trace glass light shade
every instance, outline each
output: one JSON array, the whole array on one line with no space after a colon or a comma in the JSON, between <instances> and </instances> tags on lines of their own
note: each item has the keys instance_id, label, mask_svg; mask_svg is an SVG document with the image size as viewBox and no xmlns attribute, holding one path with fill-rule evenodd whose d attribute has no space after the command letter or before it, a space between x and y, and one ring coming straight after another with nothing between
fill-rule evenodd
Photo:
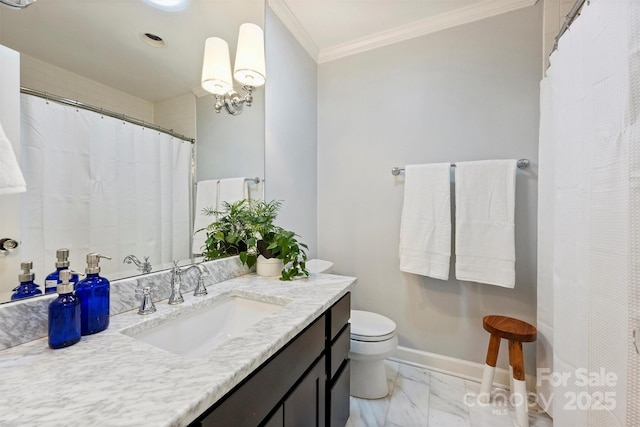
<instances>
[{"instance_id":1,"label":"glass light shade","mask_svg":"<svg viewBox=\"0 0 640 427\"><path fill-rule=\"evenodd\" d=\"M240 26L236 56L235 60L234 77L240 84L256 87L264 85L266 77L264 47L264 38L262 29L257 25L249 23L245 23Z\"/></svg>"},{"instance_id":2,"label":"glass light shade","mask_svg":"<svg viewBox=\"0 0 640 427\"><path fill-rule=\"evenodd\" d=\"M163 10L172 12L176 12L184 10L187 7L191 0L142 0L154 7Z\"/></svg>"},{"instance_id":3,"label":"glass light shade","mask_svg":"<svg viewBox=\"0 0 640 427\"><path fill-rule=\"evenodd\" d=\"M232 89L232 82L230 62L229 49L227 42L220 38L214 37L206 38L201 84L202 88L216 95L224 95Z\"/></svg>"}]
</instances>

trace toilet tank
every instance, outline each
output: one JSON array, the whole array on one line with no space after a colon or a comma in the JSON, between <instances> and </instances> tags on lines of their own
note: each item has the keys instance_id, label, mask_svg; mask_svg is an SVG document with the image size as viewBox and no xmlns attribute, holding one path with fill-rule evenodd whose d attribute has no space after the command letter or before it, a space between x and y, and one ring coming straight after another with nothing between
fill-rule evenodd
<instances>
[{"instance_id":1,"label":"toilet tank","mask_svg":"<svg viewBox=\"0 0 640 427\"><path fill-rule=\"evenodd\" d=\"M311 259L306 262L306 269L311 273L331 273L332 271L333 263L329 261L318 259Z\"/></svg>"}]
</instances>

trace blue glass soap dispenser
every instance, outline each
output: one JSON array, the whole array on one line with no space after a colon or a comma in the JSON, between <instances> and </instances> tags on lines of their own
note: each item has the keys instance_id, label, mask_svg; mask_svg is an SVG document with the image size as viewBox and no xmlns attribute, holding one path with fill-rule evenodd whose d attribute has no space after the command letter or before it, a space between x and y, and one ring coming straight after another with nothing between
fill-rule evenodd
<instances>
[{"instance_id":1,"label":"blue glass soap dispenser","mask_svg":"<svg viewBox=\"0 0 640 427\"><path fill-rule=\"evenodd\" d=\"M59 275L59 273L63 270L69 269L69 249L64 248L56 250L56 254L57 260L55 264L57 270L45 277L45 294L53 293L56 292L57 287L61 282ZM75 285L79 279L78 274L74 273L73 272L69 282Z\"/></svg>"},{"instance_id":2,"label":"blue glass soap dispenser","mask_svg":"<svg viewBox=\"0 0 640 427\"><path fill-rule=\"evenodd\" d=\"M81 305L80 300L77 296L73 294L74 287L74 283L70 281L74 274L69 270L61 270L59 274L61 282L57 287L58 297L49 304L48 313L48 344L50 348L57 349L67 347L76 343L81 340Z\"/></svg>"},{"instance_id":3,"label":"blue glass soap dispenser","mask_svg":"<svg viewBox=\"0 0 640 427\"><path fill-rule=\"evenodd\" d=\"M11 301L43 294L38 284L34 283L35 275L32 271L33 266L33 262L21 262L21 268L22 272L19 276L19 285L13 289L14 292L11 297Z\"/></svg>"},{"instance_id":4,"label":"blue glass soap dispenser","mask_svg":"<svg viewBox=\"0 0 640 427\"><path fill-rule=\"evenodd\" d=\"M99 276L100 269L99 264L100 258L112 259L110 257L104 256L97 253L89 253L87 257L86 277L78 282L76 286L76 296L80 297L81 305L81 331L83 336L100 332L106 329L109 325L110 283L106 278Z\"/></svg>"}]
</instances>

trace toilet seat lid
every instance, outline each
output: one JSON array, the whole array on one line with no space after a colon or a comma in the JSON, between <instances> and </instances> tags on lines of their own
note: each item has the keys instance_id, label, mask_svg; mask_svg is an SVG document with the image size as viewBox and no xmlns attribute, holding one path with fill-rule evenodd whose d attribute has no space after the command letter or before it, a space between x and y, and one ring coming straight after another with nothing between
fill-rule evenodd
<instances>
[{"instance_id":1,"label":"toilet seat lid","mask_svg":"<svg viewBox=\"0 0 640 427\"><path fill-rule=\"evenodd\" d=\"M381 341L392 338L395 334L396 327L396 323L386 317L379 314L365 311L355 310L351 310L351 338L356 340L373 342L376 341Z\"/></svg>"}]
</instances>

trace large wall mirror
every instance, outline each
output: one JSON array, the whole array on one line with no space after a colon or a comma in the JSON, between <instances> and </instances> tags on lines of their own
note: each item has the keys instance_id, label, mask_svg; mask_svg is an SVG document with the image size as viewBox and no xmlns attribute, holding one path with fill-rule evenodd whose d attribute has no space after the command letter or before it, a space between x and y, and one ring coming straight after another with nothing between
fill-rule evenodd
<instances>
[{"instance_id":1,"label":"large wall mirror","mask_svg":"<svg viewBox=\"0 0 640 427\"><path fill-rule=\"evenodd\" d=\"M188 169L175 167L176 159L162 150L143 148L139 144L156 144L134 136L123 142L119 132L105 127L101 117L97 119L97 129L89 123L90 133L106 132L121 145L120 154L142 160L130 170L131 179L121 188L135 198L158 199L143 188L136 188L136 174L141 178L153 175L164 187L189 182L188 197L171 198L161 203L176 212L186 212L191 223L194 197L191 182L247 176L250 197L260 197L264 192L264 87L255 90L253 105L238 116L214 112L214 97L200 89L204 44L207 37L220 37L228 41L232 65L240 24L250 21L264 28L265 0L39 0L21 11L0 6L0 44L21 53L21 86L57 95L118 113L174 131L196 141L193 150L188 150ZM30 235L34 213L21 210L18 229L8 221L0 221L0 238L17 238L21 244L13 251L0 256L0 302L7 302L16 286L21 262L33 261L36 281L43 289L45 276L55 270L55 250L48 250L45 259L26 259L21 250L30 243L22 240ZM133 264L125 264L116 242L101 248L89 243L85 250L70 255L73 270L84 272L86 252L101 252L115 257L102 265L104 275L111 280L141 274ZM80 212L125 218L126 203L107 205L89 198L88 205L80 207L64 203L64 197L59 197L56 212L61 218L76 215ZM136 238L136 232L126 220L113 221L108 229L84 230L93 239L101 235L106 239L115 235L131 240ZM59 167L68 180L81 187L86 184L81 171L73 171L73 161ZM53 192L28 183L28 189L19 198L44 200ZM143 226L161 230L166 219L155 214L154 207ZM39 226L40 233L55 241L55 220ZM124 168L122 158L111 158L108 150L103 150L108 158L100 167ZM158 252L171 253L174 241L170 238L157 241ZM168 176L160 175L149 158L157 156ZM152 258L153 271L169 267L165 260L159 261ZM21 95L21 110L26 102L56 104L45 99L30 101ZM57 134L64 134L66 119L56 124ZM47 241L47 247L65 247L64 242ZM190 245L182 257L182 262L190 262ZM196 176L191 176L191 162L196 165ZM181 224L185 234L190 235L189 225ZM134 254L140 259L149 255L141 251ZM27 134L23 120L21 143ZM103 161L101 150L97 150L97 162ZM173 154L183 160L186 152L176 154L176 149ZM31 164L22 167L38 168L42 166ZM261 178L257 186L253 178Z\"/></svg>"}]
</instances>

